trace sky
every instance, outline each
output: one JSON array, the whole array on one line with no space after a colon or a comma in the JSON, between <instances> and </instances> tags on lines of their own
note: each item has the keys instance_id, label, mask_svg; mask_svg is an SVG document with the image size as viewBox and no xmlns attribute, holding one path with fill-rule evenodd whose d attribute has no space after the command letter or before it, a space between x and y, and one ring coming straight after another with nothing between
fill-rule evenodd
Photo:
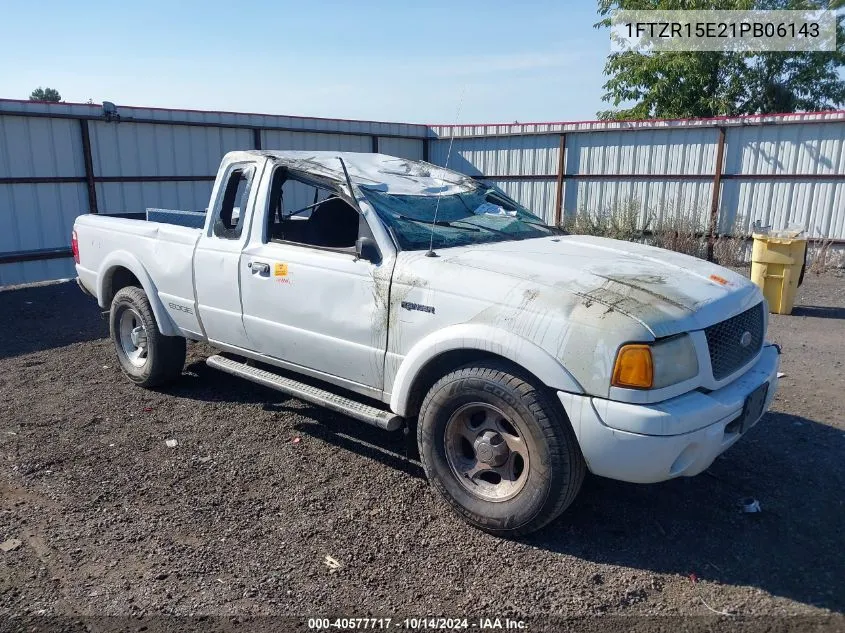
<instances>
[{"instance_id":1,"label":"sky","mask_svg":"<svg viewBox=\"0 0 845 633\"><path fill-rule=\"evenodd\" d=\"M67 102L111 101L117 104L427 123L526 122L594 119L597 111L607 106L601 101L604 63L610 48L608 31L592 28L597 19L595 0L537 0L532 2L411 0L341 2L250 0L240 2L161 0L135 1L1 0L0 47L0 98L26 98L38 86L56 88Z\"/></svg>"}]
</instances>

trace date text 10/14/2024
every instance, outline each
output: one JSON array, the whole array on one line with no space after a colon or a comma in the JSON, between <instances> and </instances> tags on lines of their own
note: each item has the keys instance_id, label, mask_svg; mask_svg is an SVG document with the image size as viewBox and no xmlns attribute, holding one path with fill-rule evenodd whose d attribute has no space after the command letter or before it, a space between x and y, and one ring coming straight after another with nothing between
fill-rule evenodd
<instances>
[{"instance_id":1,"label":"date text 10/14/2024","mask_svg":"<svg viewBox=\"0 0 845 633\"><path fill-rule=\"evenodd\" d=\"M414 618L308 618L307 627L312 630L329 630L333 629L342 630L384 630L393 628L407 630L522 630L528 629L526 622L508 618L484 617L472 619L465 618L418 617Z\"/></svg>"}]
</instances>

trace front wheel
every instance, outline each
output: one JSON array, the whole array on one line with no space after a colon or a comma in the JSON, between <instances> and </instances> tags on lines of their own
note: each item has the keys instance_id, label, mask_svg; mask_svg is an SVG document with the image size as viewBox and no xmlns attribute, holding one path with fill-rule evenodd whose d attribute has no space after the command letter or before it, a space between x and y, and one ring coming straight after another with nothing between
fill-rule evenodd
<instances>
[{"instance_id":1,"label":"front wheel","mask_svg":"<svg viewBox=\"0 0 845 633\"><path fill-rule=\"evenodd\" d=\"M472 525L495 534L513 536L530 533L551 522L571 504L581 487L586 467L571 426L543 388L533 385L503 364L492 362L463 367L443 377L430 390L421 406L418 428L419 449L425 471L432 484L459 515Z\"/></svg>"},{"instance_id":2,"label":"front wheel","mask_svg":"<svg viewBox=\"0 0 845 633\"><path fill-rule=\"evenodd\" d=\"M186 343L184 338L164 336L159 330L147 296L143 289L136 287L124 287L116 293L111 304L110 317L110 334L123 372L133 382L144 387L153 387L175 379L181 374L186 355Z\"/></svg>"}]
</instances>

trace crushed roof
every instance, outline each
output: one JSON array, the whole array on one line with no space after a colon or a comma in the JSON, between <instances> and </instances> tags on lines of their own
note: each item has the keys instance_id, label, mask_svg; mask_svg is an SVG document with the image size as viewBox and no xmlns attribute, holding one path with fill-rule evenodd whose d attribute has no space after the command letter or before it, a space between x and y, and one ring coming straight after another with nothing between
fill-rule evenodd
<instances>
[{"instance_id":1,"label":"crushed roof","mask_svg":"<svg viewBox=\"0 0 845 633\"><path fill-rule=\"evenodd\" d=\"M375 153L319 151L253 150L254 153L272 158L275 162L297 170L328 178L345 184L346 180L340 158L345 165L352 183L361 187L394 194L415 195L439 195L465 192L477 187L476 181L466 175L425 162Z\"/></svg>"}]
</instances>

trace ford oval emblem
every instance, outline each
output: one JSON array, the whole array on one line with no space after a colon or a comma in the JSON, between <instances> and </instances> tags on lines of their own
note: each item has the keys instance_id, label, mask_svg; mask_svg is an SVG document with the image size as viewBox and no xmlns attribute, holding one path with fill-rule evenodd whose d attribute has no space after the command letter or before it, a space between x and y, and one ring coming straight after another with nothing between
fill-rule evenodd
<instances>
[{"instance_id":1,"label":"ford oval emblem","mask_svg":"<svg viewBox=\"0 0 845 633\"><path fill-rule=\"evenodd\" d=\"M752 340L752 335L750 331L745 331L741 336L739 340L741 347L746 348L751 344Z\"/></svg>"}]
</instances>

